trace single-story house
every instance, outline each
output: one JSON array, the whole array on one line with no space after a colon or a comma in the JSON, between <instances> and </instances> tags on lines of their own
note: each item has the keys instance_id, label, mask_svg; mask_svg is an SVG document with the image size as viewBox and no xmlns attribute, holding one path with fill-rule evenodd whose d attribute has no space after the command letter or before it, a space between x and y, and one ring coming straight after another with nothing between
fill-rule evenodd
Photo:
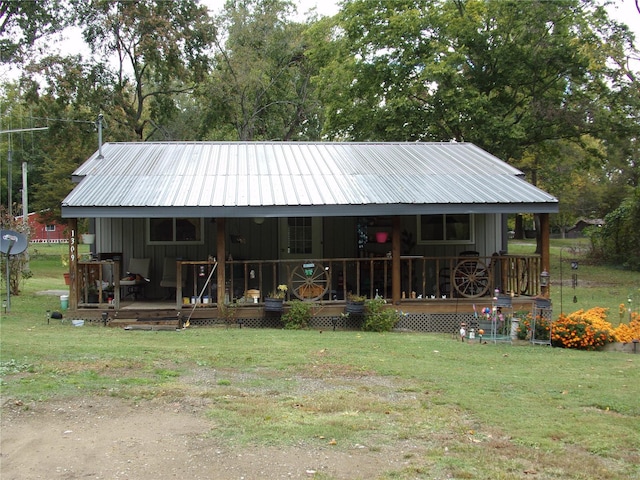
<instances>
[{"instance_id":1,"label":"single-story house","mask_svg":"<svg viewBox=\"0 0 640 480\"><path fill-rule=\"evenodd\" d=\"M196 303L198 315L205 317L227 302L246 308L242 314L259 318L265 299L280 285L287 285L286 300L314 301L324 313L343 308L349 296L384 297L395 307L415 314L414 325L435 313L446 315L470 310L477 303L490 303L498 294L525 301L548 294L540 273L549 270L549 213L558 212L558 200L525 180L522 172L470 143L143 142L139 143L106 143L72 174L77 186L62 202L62 216L70 220L71 308L93 307L86 294L95 282L101 288L97 307L120 310L142 302L168 306L160 300L171 297L170 308L180 311ZM539 214L541 229L541 255L508 255L506 216L520 213ZM94 239L92 260L81 261L76 254L78 218L89 218ZM116 287L108 302L103 288ZM131 262L144 272L129 269Z\"/></svg>"}]
</instances>

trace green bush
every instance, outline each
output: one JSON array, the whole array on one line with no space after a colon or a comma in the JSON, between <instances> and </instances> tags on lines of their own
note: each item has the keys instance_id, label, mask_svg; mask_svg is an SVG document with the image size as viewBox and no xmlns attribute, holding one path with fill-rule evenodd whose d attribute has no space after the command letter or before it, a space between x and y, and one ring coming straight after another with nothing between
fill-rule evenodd
<instances>
[{"instance_id":1,"label":"green bush","mask_svg":"<svg viewBox=\"0 0 640 480\"><path fill-rule=\"evenodd\" d=\"M376 298L365 301L365 308L364 319L362 328L364 331L377 332L382 332L391 331L397 322L398 318L397 312L392 308L387 308L386 301L382 298Z\"/></svg>"},{"instance_id":2,"label":"green bush","mask_svg":"<svg viewBox=\"0 0 640 480\"><path fill-rule=\"evenodd\" d=\"M295 300L290 302L288 311L282 315L282 319L285 329L303 329L307 327L312 315L311 311L312 307L312 303L304 302L299 300Z\"/></svg>"},{"instance_id":3,"label":"green bush","mask_svg":"<svg viewBox=\"0 0 640 480\"><path fill-rule=\"evenodd\" d=\"M618 208L606 215L603 226L597 229L590 229L589 234L595 256L602 256L607 263L618 265L631 270L640 270L640 230L637 226L640 222L640 188L636 188L621 204Z\"/></svg>"}]
</instances>

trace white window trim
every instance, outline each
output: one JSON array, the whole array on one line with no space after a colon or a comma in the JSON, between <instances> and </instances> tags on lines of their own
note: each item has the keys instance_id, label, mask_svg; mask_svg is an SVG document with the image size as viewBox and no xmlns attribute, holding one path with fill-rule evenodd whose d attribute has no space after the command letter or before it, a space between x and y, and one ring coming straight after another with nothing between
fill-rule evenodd
<instances>
[{"instance_id":1,"label":"white window trim","mask_svg":"<svg viewBox=\"0 0 640 480\"><path fill-rule=\"evenodd\" d=\"M469 228L470 238L463 240L422 240L421 223L421 215L416 215L417 229L417 245L469 245L475 243L475 214L452 214L455 215L465 215L469 216ZM446 213L441 215L446 217ZM446 225L446 221L442 225Z\"/></svg>"},{"instance_id":2,"label":"white window trim","mask_svg":"<svg viewBox=\"0 0 640 480\"><path fill-rule=\"evenodd\" d=\"M146 243L149 245L204 245L204 218L199 218L200 224L200 234L201 238L199 240L189 241L178 241L174 240L170 241L152 241L150 237L151 237L151 219L147 218L146 221ZM175 239L176 227L176 220L182 218L194 218L192 217L174 217L170 219L173 221L173 234Z\"/></svg>"}]
</instances>

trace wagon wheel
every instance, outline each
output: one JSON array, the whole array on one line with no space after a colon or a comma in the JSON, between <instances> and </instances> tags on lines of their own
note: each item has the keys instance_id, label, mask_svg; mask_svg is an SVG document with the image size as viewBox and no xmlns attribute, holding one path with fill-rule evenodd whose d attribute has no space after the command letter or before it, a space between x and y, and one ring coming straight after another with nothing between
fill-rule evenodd
<instances>
[{"instance_id":1,"label":"wagon wheel","mask_svg":"<svg viewBox=\"0 0 640 480\"><path fill-rule=\"evenodd\" d=\"M488 269L485 264L477 259L466 259L459 262L454 269L453 278L455 290L463 297L479 297L485 294L489 288L490 278Z\"/></svg>"},{"instance_id":2,"label":"wagon wheel","mask_svg":"<svg viewBox=\"0 0 640 480\"><path fill-rule=\"evenodd\" d=\"M295 266L291 272L289 280L289 286L294 295L300 300L313 301L320 299L327 293L330 285L329 272L321 264L315 263L308 263Z\"/></svg>"},{"instance_id":3,"label":"wagon wheel","mask_svg":"<svg viewBox=\"0 0 640 480\"><path fill-rule=\"evenodd\" d=\"M529 265L527 259L523 258L516 258L512 267L515 270L516 288L515 290L521 295L527 294L529 287Z\"/></svg>"}]
</instances>

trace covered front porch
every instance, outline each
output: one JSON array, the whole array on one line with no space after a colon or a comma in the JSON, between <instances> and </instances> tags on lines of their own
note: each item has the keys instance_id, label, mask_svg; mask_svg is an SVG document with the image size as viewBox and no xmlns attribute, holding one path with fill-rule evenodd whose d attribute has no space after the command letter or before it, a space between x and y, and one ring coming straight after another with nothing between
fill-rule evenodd
<instances>
[{"instance_id":1,"label":"covered front porch","mask_svg":"<svg viewBox=\"0 0 640 480\"><path fill-rule=\"evenodd\" d=\"M398 314L397 329L419 331L456 332L462 322L472 326L485 309L501 304L507 315L533 313L537 299L549 294L545 279L544 255L479 254L467 251L454 256L399 255L394 259L393 233L388 244L390 254L377 257L353 258L314 258L301 260L231 260L213 257L202 260L172 259L175 263L173 287L162 289L162 296L154 295L151 287L132 293L120 282L125 269L121 256L99 260L101 254L92 254L90 258L80 259L72 270L70 290L70 306L86 316L109 320L109 325L128 326L137 324L179 326L187 321L193 325L210 326L281 327L280 318L292 301L303 301L312 303L312 327L322 329L358 329L362 320L362 315L346 315L348 302L354 297L367 298L383 297ZM286 285L282 310L274 311L266 304L269 298L282 284ZM224 244L225 234L219 243L224 252L228 251ZM218 229L225 222L218 220ZM89 290L96 290L90 299Z\"/></svg>"}]
</instances>

